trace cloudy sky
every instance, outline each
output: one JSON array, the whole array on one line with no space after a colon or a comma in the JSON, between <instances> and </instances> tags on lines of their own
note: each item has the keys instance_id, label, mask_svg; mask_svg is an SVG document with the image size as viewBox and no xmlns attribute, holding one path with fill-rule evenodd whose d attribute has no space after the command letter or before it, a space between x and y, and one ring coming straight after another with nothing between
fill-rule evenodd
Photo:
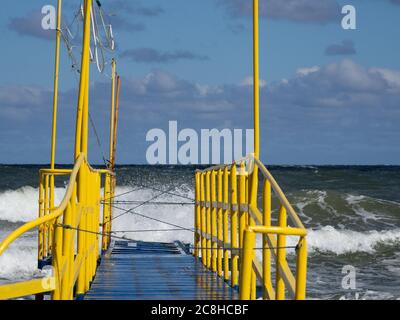
<instances>
[{"instance_id":1,"label":"cloudy sky","mask_svg":"<svg viewBox=\"0 0 400 320\"><path fill-rule=\"evenodd\" d=\"M261 27L261 138L262 160L269 164L400 164L400 0L261 0ZM120 122L117 159L119 163L146 163L146 150L150 144L146 140L146 133L153 128L167 129L169 120L178 120L178 129L191 128L196 130L216 128L244 129L252 127L252 41L251 0L151 0L143 1L102 0L103 9L111 16L117 45L118 71L122 78ZM55 0L15 1L5 0L0 15L1 48L0 71L0 163L48 163L49 159L52 107L52 82L54 51L54 32L41 30L41 8L48 4L57 5ZM57 163L71 163L72 157L76 102L77 79L63 44L62 55ZM105 74L99 74L92 65L90 110L105 153L107 137L110 91L107 65ZM344 30L341 26L341 7L347 4L353 4L357 11L357 30ZM70 25L81 1L69 0L64 9L65 21ZM101 151L91 130L90 162L101 163Z\"/></svg>"}]
</instances>

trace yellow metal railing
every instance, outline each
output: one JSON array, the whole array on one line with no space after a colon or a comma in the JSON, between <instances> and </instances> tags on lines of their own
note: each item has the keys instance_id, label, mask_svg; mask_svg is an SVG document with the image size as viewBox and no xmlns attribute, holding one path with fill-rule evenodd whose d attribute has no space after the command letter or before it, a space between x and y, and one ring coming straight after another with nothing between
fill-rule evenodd
<instances>
[{"instance_id":1,"label":"yellow metal railing","mask_svg":"<svg viewBox=\"0 0 400 320\"><path fill-rule=\"evenodd\" d=\"M215 166L202 171L197 171L195 178L196 191L195 218L194 255L201 258L202 263L210 270L222 277L234 287L239 285L240 299L253 299L257 298L283 300L287 294L294 299L305 299L306 289L307 251L306 238L307 232L298 216L271 174L259 160L252 155L235 164ZM299 237L296 248L296 270L294 275L288 263L286 237ZM259 171L263 179L263 185L259 192L258 181ZM260 246L256 245L256 235L260 236ZM256 256L257 251L262 252L261 260ZM262 295L257 293L257 286L262 288ZM275 221L271 215L277 211L277 216ZM262 202L262 209L259 209L258 202ZM292 226L287 225L289 216ZM274 191L277 200L271 196ZM275 280L271 275L275 270ZM277 208L273 210L273 201ZM273 225L274 220L277 225Z\"/></svg>"},{"instance_id":2,"label":"yellow metal railing","mask_svg":"<svg viewBox=\"0 0 400 320\"><path fill-rule=\"evenodd\" d=\"M100 252L109 249L111 237L112 206L111 201L114 196L116 181L114 172L115 166L116 140L117 131L120 79L116 74L116 61L112 61L112 81L110 122L109 163L106 170L95 170L87 163L88 145L90 50L92 5L92 0L83 0L83 30L79 90L76 119L74 158L75 164L72 170L55 168L56 133L57 125L57 111L59 50L62 0L58 0L56 44L56 56L54 78L53 117L50 169L40 169L39 194L39 218L35 220L25 224L12 233L0 243L0 256L12 242L25 233L38 228L38 259L40 267L51 262L53 274L43 278L24 281L0 286L0 299L16 298L21 296L36 295L39 299L42 293L50 292L53 299L72 299L86 293L97 269L97 264ZM55 207L54 186L56 177L70 175L70 179L65 196L59 206ZM104 188L102 196L101 191L102 179ZM101 202L103 202L103 212L101 216ZM101 243L99 238L101 234Z\"/></svg>"},{"instance_id":3,"label":"yellow metal railing","mask_svg":"<svg viewBox=\"0 0 400 320\"><path fill-rule=\"evenodd\" d=\"M52 274L43 278L24 281L0 286L0 299L7 299L50 292L53 299L61 299L65 300L72 299L87 292L96 272L97 264L100 252L99 245L100 225L103 231L102 250L108 249L110 241L109 233L111 226L111 206L105 201L103 208L103 223L100 223L101 219L100 209L102 200L112 198L115 182L114 174L109 170L94 170L87 162L83 153L78 158L72 170L44 169L40 171L39 218L23 225L12 233L0 243L0 255L7 249L12 242L25 233L38 227L38 260L49 258L52 266ZM54 208L50 206L50 199L54 199L49 183L50 179L56 176L70 174L70 180L64 197L59 206ZM102 175L104 175L104 194L101 196L101 185Z\"/></svg>"}]
</instances>

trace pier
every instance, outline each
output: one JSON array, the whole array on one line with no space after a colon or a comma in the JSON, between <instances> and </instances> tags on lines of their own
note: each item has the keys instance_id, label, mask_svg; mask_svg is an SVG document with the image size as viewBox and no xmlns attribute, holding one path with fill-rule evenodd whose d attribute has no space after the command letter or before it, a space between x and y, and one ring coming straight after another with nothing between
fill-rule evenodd
<instances>
[{"instance_id":1,"label":"pier","mask_svg":"<svg viewBox=\"0 0 400 320\"><path fill-rule=\"evenodd\" d=\"M232 288L215 274L208 272L206 268L189 253L183 244L178 242L172 243L164 243L133 241L117 241L103 258L90 289L83 299L88 300L208 300L234 300L239 298L238 291Z\"/></svg>"}]
</instances>

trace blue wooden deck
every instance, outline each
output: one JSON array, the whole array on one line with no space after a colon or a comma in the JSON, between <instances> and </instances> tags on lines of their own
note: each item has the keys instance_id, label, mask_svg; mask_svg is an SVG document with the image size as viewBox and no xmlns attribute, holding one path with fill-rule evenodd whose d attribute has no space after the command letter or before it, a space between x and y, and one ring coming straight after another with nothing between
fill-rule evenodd
<instances>
[{"instance_id":1,"label":"blue wooden deck","mask_svg":"<svg viewBox=\"0 0 400 320\"><path fill-rule=\"evenodd\" d=\"M155 243L136 241L117 241L109 254L104 255L90 290L84 297L89 300L218 300L231 300L238 299L238 292L233 289L220 278L205 269L201 263L185 251L183 246L178 243Z\"/></svg>"}]
</instances>

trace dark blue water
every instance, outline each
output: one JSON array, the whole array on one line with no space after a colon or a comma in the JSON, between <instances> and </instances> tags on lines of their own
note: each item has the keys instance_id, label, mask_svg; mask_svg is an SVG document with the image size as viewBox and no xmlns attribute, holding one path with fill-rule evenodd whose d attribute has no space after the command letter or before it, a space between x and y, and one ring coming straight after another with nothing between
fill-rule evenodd
<instances>
[{"instance_id":1,"label":"dark blue water","mask_svg":"<svg viewBox=\"0 0 400 320\"><path fill-rule=\"evenodd\" d=\"M400 298L400 167L390 166L310 166L295 167L272 166L270 170L286 194L308 229L309 258L308 281L308 297L318 299L360 298L375 299L393 299ZM132 207L132 201L139 201L153 197L158 192L150 189L142 189L131 192L138 184L151 185L163 190L167 189L186 198L165 194L159 197L156 201L183 202L193 197L194 166L121 166L117 168L118 182L117 194L127 193L118 198L118 206L124 209ZM37 217L38 179L38 166L0 166L0 173L3 178L0 182L0 238L23 223ZM0 280L28 277L35 273L36 257L36 233L29 233L0 258ZM193 234L185 231L142 233L132 233L128 230L168 228L166 224L127 213L114 221L113 230L120 231L117 235L137 239L163 241L181 240L187 242L192 242ZM189 228L193 226L193 207L189 205L162 206L158 205L141 206L137 211L148 216ZM343 267L349 265L355 268L356 282L356 290L347 290L342 287ZM61 201L65 188L66 180L57 180L56 198Z\"/></svg>"}]
</instances>

